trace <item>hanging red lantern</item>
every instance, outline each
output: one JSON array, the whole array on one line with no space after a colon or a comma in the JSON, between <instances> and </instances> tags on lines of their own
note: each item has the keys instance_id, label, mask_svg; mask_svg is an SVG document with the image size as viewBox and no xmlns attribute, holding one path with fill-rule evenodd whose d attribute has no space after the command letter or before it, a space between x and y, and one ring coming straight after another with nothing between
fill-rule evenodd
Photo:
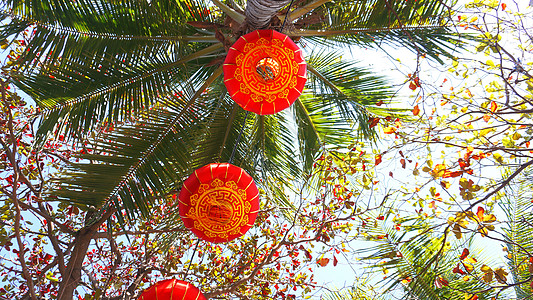
<instances>
[{"instance_id":1,"label":"hanging red lantern","mask_svg":"<svg viewBox=\"0 0 533 300\"><path fill-rule=\"evenodd\" d=\"M153 285L144 291L137 300L207 300L203 295L198 288L187 282L179 280L173 279L167 279L159 282Z\"/></svg>"},{"instance_id":2,"label":"hanging red lantern","mask_svg":"<svg viewBox=\"0 0 533 300\"><path fill-rule=\"evenodd\" d=\"M185 181L179 195L179 211L185 226L201 239L216 243L227 242L245 234L255 221L259 207L259 199L258 190L251 176L242 169L228 163L213 163L198 169Z\"/></svg>"},{"instance_id":3,"label":"hanging red lantern","mask_svg":"<svg viewBox=\"0 0 533 300\"><path fill-rule=\"evenodd\" d=\"M223 65L224 77L224 82L231 97L236 102L244 109L261 115L274 114L290 106L302 93L306 80L306 64L301 50L287 35L271 30L257 30L239 38L230 48Z\"/></svg>"}]
</instances>

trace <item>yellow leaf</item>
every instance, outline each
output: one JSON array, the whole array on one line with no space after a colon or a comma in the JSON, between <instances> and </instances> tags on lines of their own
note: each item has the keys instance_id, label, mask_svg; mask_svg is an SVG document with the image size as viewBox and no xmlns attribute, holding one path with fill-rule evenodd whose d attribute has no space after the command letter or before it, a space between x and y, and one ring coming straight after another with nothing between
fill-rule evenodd
<instances>
[{"instance_id":1,"label":"yellow leaf","mask_svg":"<svg viewBox=\"0 0 533 300\"><path fill-rule=\"evenodd\" d=\"M486 283L490 283L491 282L493 278L493 274L492 270L489 272L487 272L483 275L482 280L486 282Z\"/></svg>"},{"instance_id":2,"label":"yellow leaf","mask_svg":"<svg viewBox=\"0 0 533 300\"><path fill-rule=\"evenodd\" d=\"M55 282L59 282L59 279L58 279L54 277L52 272L48 271L45 275L45 278L51 281Z\"/></svg>"},{"instance_id":3,"label":"yellow leaf","mask_svg":"<svg viewBox=\"0 0 533 300\"><path fill-rule=\"evenodd\" d=\"M448 189L451 185L451 183L446 181L442 180L440 183L443 188Z\"/></svg>"},{"instance_id":4,"label":"yellow leaf","mask_svg":"<svg viewBox=\"0 0 533 300\"><path fill-rule=\"evenodd\" d=\"M432 160L428 160L427 163L427 164L429 167L433 167L433 161Z\"/></svg>"},{"instance_id":5,"label":"yellow leaf","mask_svg":"<svg viewBox=\"0 0 533 300\"><path fill-rule=\"evenodd\" d=\"M462 228L466 228L469 223L466 219L462 219L458 221L458 225L462 227Z\"/></svg>"},{"instance_id":6,"label":"yellow leaf","mask_svg":"<svg viewBox=\"0 0 533 300\"><path fill-rule=\"evenodd\" d=\"M482 237L486 237L488 235L488 231L487 228L486 228L483 226L479 226L477 230L478 230L479 233L481 233Z\"/></svg>"},{"instance_id":7,"label":"yellow leaf","mask_svg":"<svg viewBox=\"0 0 533 300\"><path fill-rule=\"evenodd\" d=\"M469 180L465 178L461 178L460 180L459 178L459 185L464 189L470 189L471 185L472 186L468 181Z\"/></svg>"},{"instance_id":8,"label":"yellow leaf","mask_svg":"<svg viewBox=\"0 0 533 300\"><path fill-rule=\"evenodd\" d=\"M498 268L494 270L495 277L498 282L503 284L506 283L507 278L506 277L508 274L505 270L501 268Z\"/></svg>"},{"instance_id":9,"label":"yellow leaf","mask_svg":"<svg viewBox=\"0 0 533 300\"><path fill-rule=\"evenodd\" d=\"M490 133L496 130L493 129L495 128L485 128L487 129L483 129L479 131L479 133L481 136L485 136Z\"/></svg>"},{"instance_id":10,"label":"yellow leaf","mask_svg":"<svg viewBox=\"0 0 533 300\"><path fill-rule=\"evenodd\" d=\"M489 266L485 265L484 264L481 268L481 271L485 273L490 272L492 272L492 270Z\"/></svg>"},{"instance_id":11,"label":"yellow leaf","mask_svg":"<svg viewBox=\"0 0 533 300\"><path fill-rule=\"evenodd\" d=\"M464 263L464 268L465 266L466 271L470 272L469 273L473 271L474 268L472 264L466 263Z\"/></svg>"},{"instance_id":12,"label":"yellow leaf","mask_svg":"<svg viewBox=\"0 0 533 300\"><path fill-rule=\"evenodd\" d=\"M447 222L450 226L451 225L455 222L455 218L453 217L448 217Z\"/></svg>"},{"instance_id":13,"label":"yellow leaf","mask_svg":"<svg viewBox=\"0 0 533 300\"><path fill-rule=\"evenodd\" d=\"M497 102L492 101L491 103L491 107L490 108L491 112L494 112L492 113L496 112L496 111L498 107L499 106L495 103Z\"/></svg>"},{"instance_id":14,"label":"yellow leaf","mask_svg":"<svg viewBox=\"0 0 533 300\"><path fill-rule=\"evenodd\" d=\"M438 178L443 176L446 169L446 166L443 164L437 164L433 170L433 172L431 174L433 177Z\"/></svg>"},{"instance_id":15,"label":"yellow leaf","mask_svg":"<svg viewBox=\"0 0 533 300\"><path fill-rule=\"evenodd\" d=\"M492 214L487 214L489 215L484 215L483 219L483 223L484 222L490 223L493 222L497 220L495 216Z\"/></svg>"},{"instance_id":16,"label":"yellow leaf","mask_svg":"<svg viewBox=\"0 0 533 300\"><path fill-rule=\"evenodd\" d=\"M387 127L384 129L384 133L387 134L392 134L396 132L396 128L392 127Z\"/></svg>"},{"instance_id":17,"label":"yellow leaf","mask_svg":"<svg viewBox=\"0 0 533 300\"><path fill-rule=\"evenodd\" d=\"M379 165L382 161L382 156L383 155L379 154L375 156L375 166Z\"/></svg>"},{"instance_id":18,"label":"yellow leaf","mask_svg":"<svg viewBox=\"0 0 533 300\"><path fill-rule=\"evenodd\" d=\"M472 257L468 257L464 259L464 262L467 263L473 263L471 264L477 263L477 259L476 259Z\"/></svg>"},{"instance_id":19,"label":"yellow leaf","mask_svg":"<svg viewBox=\"0 0 533 300\"><path fill-rule=\"evenodd\" d=\"M493 152L493 156L495 160L501 164L503 164L503 158L501 154L495 152L494 154Z\"/></svg>"},{"instance_id":20,"label":"yellow leaf","mask_svg":"<svg viewBox=\"0 0 533 300\"><path fill-rule=\"evenodd\" d=\"M401 122L399 119L394 122L395 126L399 128L401 126Z\"/></svg>"},{"instance_id":21,"label":"yellow leaf","mask_svg":"<svg viewBox=\"0 0 533 300\"><path fill-rule=\"evenodd\" d=\"M470 300L474 299L475 296L476 298L476 295L467 293L465 291L464 295L464 299L466 300Z\"/></svg>"},{"instance_id":22,"label":"yellow leaf","mask_svg":"<svg viewBox=\"0 0 533 300\"><path fill-rule=\"evenodd\" d=\"M461 239L462 237L461 227L457 224L455 224L452 230L452 232L456 235L454 236L458 239Z\"/></svg>"}]
</instances>

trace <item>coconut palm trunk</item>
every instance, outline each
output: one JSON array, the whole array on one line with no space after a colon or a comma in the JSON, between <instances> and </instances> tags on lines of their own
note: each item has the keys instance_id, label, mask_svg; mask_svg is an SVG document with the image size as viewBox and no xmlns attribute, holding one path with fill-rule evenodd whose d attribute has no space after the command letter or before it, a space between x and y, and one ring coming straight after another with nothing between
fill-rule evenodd
<instances>
[{"instance_id":1,"label":"coconut palm trunk","mask_svg":"<svg viewBox=\"0 0 533 300\"><path fill-rule=\"evenodd\" d=\"M267 27L273 17L278 13L280 9L284 7L290 3L290 0L248 0L245 13L247 23L249 24L251 28L258 29L262 29Z\"/></svg>"}]
</instances>

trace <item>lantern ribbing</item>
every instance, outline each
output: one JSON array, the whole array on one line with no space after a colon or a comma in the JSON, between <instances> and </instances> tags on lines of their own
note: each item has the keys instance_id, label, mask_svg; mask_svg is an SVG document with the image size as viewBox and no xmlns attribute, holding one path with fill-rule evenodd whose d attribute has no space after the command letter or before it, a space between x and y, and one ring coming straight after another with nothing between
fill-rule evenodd
<instances>
[{"instance_id":1,"label":"lantern ribbing","mask_svg":"<svg viewBox=\"0 0 533 300\"><path fill-rule=\"evenodd\" d=\"M213 163L198 169L185 181L179 195L179 211L185 226L201 239L215 243L228 242L243 235L254 224L259 208L259 192L251 176L242 169L228 163Z\"/></svg>"},{"instance_id":2,"label":"lantern ribbing","mask_svg":"<svg viewBox=\"0 0 533 300\"><path fill-rule=\"evenodd\" d=\"M273 114L287 108L301 95L307 78L306 65L302 51L288 36L273 30L257 30L239 38L230 48L223 65L225 85L231 98L244 109L260 115Z\"/></svg>"}]
</instances>

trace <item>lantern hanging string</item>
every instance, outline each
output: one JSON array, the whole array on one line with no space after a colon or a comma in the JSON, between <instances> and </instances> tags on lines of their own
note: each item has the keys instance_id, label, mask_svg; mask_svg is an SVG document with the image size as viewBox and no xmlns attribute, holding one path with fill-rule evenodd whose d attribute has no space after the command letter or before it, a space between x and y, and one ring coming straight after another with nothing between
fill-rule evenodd
<instances>
[{"instance_id":1,"label":"lantern hanging string","mask_svg":"<svg viewBox=\"0 0 533 300\"><path fill-rule=\"evenodd\" d=\"M280 29L280 33L282 33L287 20L289 15L292 4L293 4L294 0L291 0L291 1L287 10L287 12L282 25Z\"/></svg>"},{"instance_id":2,"label":"lantern hanging string","mask_svg":"<svg viewBox=\"0 0 533 300\"><path fill-rule=\"evenodd\" d=\"M232 153L228 162L232 165L233 161L235 155L236 149L238 145L246 125L246 121L249 113L249 111L247 111L242 125L238 136L232 151Z\"/></svg>"},{"instance_id":3,"label":"lantern hanging string","mask_svg":"<svg viewBox=\"0 0 533 300\"><path fill-rule=\"evenodd\" d=\"M198 247L200 242L200 239L198 239L198 240L193 251L193 253L190 260L189 264L184 276L184 280L186 280L187 277L192 264L192 262L196 253Z\"/></svg>"}]
</instances>

